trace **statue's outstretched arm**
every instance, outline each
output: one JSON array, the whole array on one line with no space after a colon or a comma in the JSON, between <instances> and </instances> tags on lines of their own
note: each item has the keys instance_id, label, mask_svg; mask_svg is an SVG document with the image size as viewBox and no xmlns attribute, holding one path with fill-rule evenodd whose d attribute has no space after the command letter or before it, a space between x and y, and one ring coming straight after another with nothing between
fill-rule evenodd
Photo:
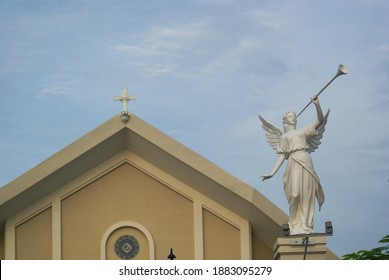
<instances>
[{"instance_id":1,"label":"statue's outstretched arm","mask_svg":"<svg viewBox=\"0 0 389 280\"><path fill-rule=\"evenodd\" d=\"M262 181L272 178L275 175L282 165L285 160L286 156L286 154L282 153L278 155L280 156L279 157L271 173L270 174L266 174L262 176L261 175Z\"/></svg>"},{"instance_id":2,"label":"statue's outstretched arm","mask_svg":"<svg viewBox=\"0 0 389 280\"><path fill-rule=\"evenodd\" d=\"M311 98L312 101L315 105L317 113L317 119L314 123L315 129L318 129L321 124L323 123L324 117L319 100L319 99L316 95Z\"/></svg>"}]
</instances>

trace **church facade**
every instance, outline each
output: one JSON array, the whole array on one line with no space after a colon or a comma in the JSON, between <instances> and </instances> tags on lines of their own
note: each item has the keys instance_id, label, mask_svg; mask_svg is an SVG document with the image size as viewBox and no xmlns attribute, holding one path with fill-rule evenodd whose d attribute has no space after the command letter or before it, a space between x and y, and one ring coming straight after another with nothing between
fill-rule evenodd
<instances>
[{"instance_id":1,"label":"church facade","mask_svg":"<svg viewBox=\"0 0 389 280\"><path fill-rule=\"evenodd\" d=\"M138 118L131 114L128 122L124 123L116 116L0 189L0 259L16 259L111 260L118 259L165 260L172 251L177 259L185 260L240 259L274 259L273 246L277 238L282 236L281 225L288 220L288 216L256 190ZM328 251L325 258L334 259L335 255Z\"/></svg>"}]
</instances>

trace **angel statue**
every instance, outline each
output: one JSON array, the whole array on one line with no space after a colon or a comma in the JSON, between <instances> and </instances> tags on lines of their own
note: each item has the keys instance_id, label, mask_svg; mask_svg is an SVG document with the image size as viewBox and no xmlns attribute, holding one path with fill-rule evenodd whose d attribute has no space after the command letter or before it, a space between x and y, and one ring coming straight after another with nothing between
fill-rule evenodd
<instances>
[{"instance_id":1,"label":"angel statue","mask_svg":"<svg viewBox=\"0 0 389 280\"><path fill-rule=\"evenodd\" d=\"M329 113L329 109L324 117L317 94L310 99L315 105L317 113L317 120L300 129L296 129L297 119L295 112L287 112L283 118L283 122L284 132L268 122L263 117L259 116L265 130L268 143L280 155L271 173L261 176L262 181L272 178L280 168L284 161L288 161L283 178L284 186L284 191L289 204L289 220L290 234L308 234L313 232L313 227L315 200L316 197L320 209L324 201L324 195L319 178L314 169L310 153L315 151L321 143L320 139L322 138Z\"/></svg>"}]
</instances>

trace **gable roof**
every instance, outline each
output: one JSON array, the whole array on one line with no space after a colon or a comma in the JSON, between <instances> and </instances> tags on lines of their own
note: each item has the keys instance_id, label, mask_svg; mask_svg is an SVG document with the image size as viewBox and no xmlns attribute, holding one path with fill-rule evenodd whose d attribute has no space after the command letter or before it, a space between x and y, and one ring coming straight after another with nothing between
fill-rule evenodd
<instances>
[{"instance_id":1,"label":"gable roof","mask_svg":"<svg viewBox=\"0 0 389 280\"><path fill-rule=\"evenodd\" d=\"M4 231L4 223L8 218L42 198L118 153L124 150L129 150L160 169L183 182L252 223L252 231L271 247L277 237L282 236L281 224L285 223L288 219L287 215L256 190L199 155L153 127L134 115L130 113L130 121L125 125L117 115L63 149L46 160L0 189L0 232Z\"/></svg>"}]
</instances>

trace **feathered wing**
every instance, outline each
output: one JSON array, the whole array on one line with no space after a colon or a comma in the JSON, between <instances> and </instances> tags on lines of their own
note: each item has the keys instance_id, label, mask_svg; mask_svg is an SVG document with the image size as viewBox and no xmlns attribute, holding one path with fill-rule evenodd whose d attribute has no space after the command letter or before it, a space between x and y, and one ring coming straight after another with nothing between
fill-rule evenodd
<instances>
[{"instance_id":1,"label":"feathered wing","mask_svg":"<svg viewBox=\"0 0 389 280\"><path fill-rule=\"evenodd\" d=\"M318 131L317 135L306 140L309 147L309 151L310 153L314 152L318 148L321 143L320 139L321 140L322 139L325 129L325 125L326 125L330 110L328 110L324 117L324 119L322 123L318 128L317 131Z\"/></svg>"},{"instance_id":2,"label":"feathered wing","mask_svg":"<svg viewBox=\"0 0 389 280\"><path fill-rule=\"evenodd\" d=\"M262 127L266 132L267 141L274 150L278 150L277 149L280 139L281 135L283 134L281 130L267 121L261 116L259 114L259 119L260 119L262 123Z\"/></svg>"}]
</instances>

